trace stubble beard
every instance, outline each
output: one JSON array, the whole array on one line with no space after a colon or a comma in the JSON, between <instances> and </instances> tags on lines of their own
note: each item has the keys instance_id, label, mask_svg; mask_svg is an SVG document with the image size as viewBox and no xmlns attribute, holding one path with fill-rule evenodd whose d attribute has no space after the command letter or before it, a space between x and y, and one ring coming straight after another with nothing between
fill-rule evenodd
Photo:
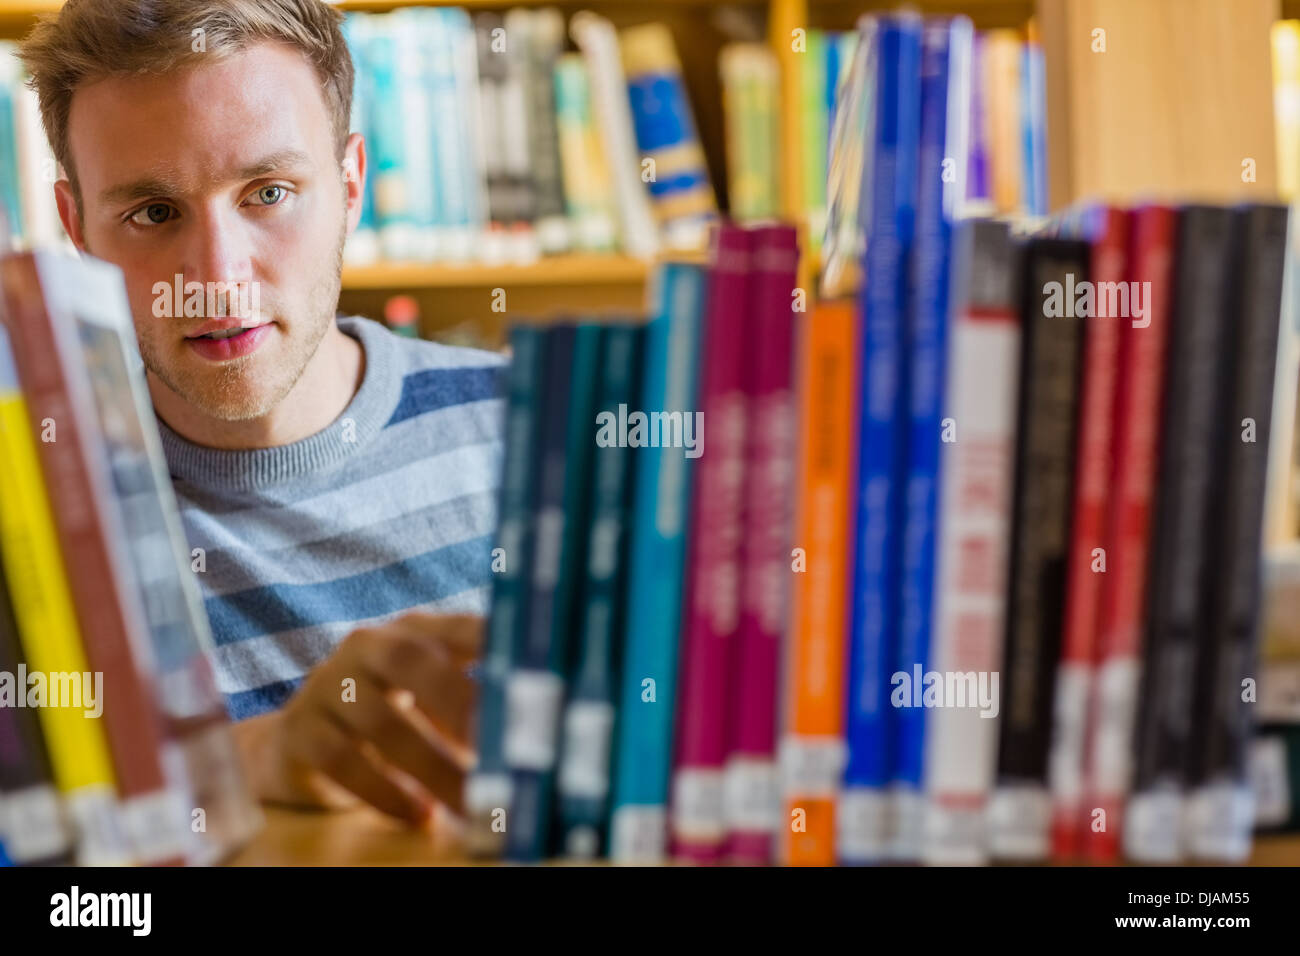
<instances>
[{"instance_id":1,"label":"stubble beard","mask_svg":"<svg viewBox=\"0 0 1300 956\"><path fill-rule=\"evenodd\" d=\"M211 367L200 379L169 366L149 338L138 336L142 359L148 371L198 412L213 419L226 422L244 422L264 417L280 404L294 389L317 352L334 319L340 290L344 246L347 235L346 220L336 243L332 269L322 282L315 285L304 310L302 321L289 326L290 332L281 331L282 352L268 371L275 376L267 388L250 389L250 368L259 358L260 352ZM274 302L268 312L272 323L277 321L276 308Z\"/></svg>"}]
</instances>

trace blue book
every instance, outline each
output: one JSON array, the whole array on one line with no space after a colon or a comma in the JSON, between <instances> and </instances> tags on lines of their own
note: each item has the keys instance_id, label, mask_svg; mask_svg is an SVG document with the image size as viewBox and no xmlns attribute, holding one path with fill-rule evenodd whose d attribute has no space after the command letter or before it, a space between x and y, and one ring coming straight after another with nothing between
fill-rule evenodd
<instances>
[{"instance_id":1,"label":"blue book","mask_svg":"<svg viewBox=\"0 0 1300 956\"><path fill-rule=\"evenodd\" d=\"M613 809L611 818L610 855L615 861L659 862L667 855L667 811L690 496L693 461L684 448L656 445L636 451L628 588L627 626L616 735ZM703 267L667 262L655 276L654 315L645 332L645 362L640 406L630 414L691 414L698 405L698 373L706 279Z\"/></svg>"},{"instance_id":2,"label":"blue book","mask_svg":"<svg viewBox=\"0 0 1300 956\"><path fill-rule=\"evenodd\" d=\"M544 362L534 480L536 490L527 621L516 647L506 690L505 760L511 776L511 798L506 841L506 857L521 862L536 862L549 854L554 797L554 782L578 585L582 577L589 465L594 442L595 401L599 367L601 328L595 325L559 325L549 332Z\"/></svg>"},{"instance_id":3,"label":"blue book","mask_svg":"<svg viewBox=\"0 0 1300 956\"><path fill-rule=\"evenodd\" d=\"M909 268L912 282L908 311L908 418L900 617L894 672L906 672L913 687L927 671L931 658L939 487L943 402L950 317L950 280L955 210L964 193L967 112L969 107L969 68L973 29L968 18L927 21L922 32L920 131L915 237ZM926 718L925 707L907 706L896 709L893 781L893 858L918 859L924 818L923 783ZM951 174L945 183L945 160L949 157Z\"/></svg>"},{"instance_id":4,"label":"blue book","mask_svg":"<svg viewBox=\"0 0 1300 956\"><path fill-rule=\"evenodd\" d=\"M478 762L467 783L465 802L468 819L466 848L475 856L500 856L504 851L511 783L505 762L506 684L515 650L526 621L534 503L533 469L540 415L542 362L547 333L539 326L519 325L510 330L512 357L505 382L504 461L498 501L498 528L492 556L492 596L480 682L477 733Z\"/></svg>"},{"instance_id":5,"label":"blue book","mask_svg":"<svg viewBox=\"0 0 1300 956\"><path fill-rule=\"evenodd\" d=\"M907 370L905 341L908 264L913 236L919 139L919 68L922 22L916 14L902 13L882 18L879 26L875 115L870 142L869 214L863 273L861 350L862 385L849 661L846 715L847 760L837 822L837 854L844 863L872 862L882 857L888 830L886 787L892 777L890 675L895 667L901 556L902 492L905 476Z\"/></svg>"},{"instance_id":6,"label":"blue book","mask_svg":"<svg viewBox=\"0 0 1300 956\"><path fill-rule=\"evenodd\" d=\"M1023 182L1024 180L1025 212L1033 216L1047 216L1049 209L1047 174L1045 101L1045 62L1042 48L1029 42L1023 49L1020 74L1021 90L1021 115L1024 158Z\"/></svg>"},{"instance_id":7,"label":"blue book","mask_svg":"<svg viewBox=\"0 0 1300 956\"><path fill-rule=\"evenodd\" d=\"M641 328L631 324L605 328L600 359L601 376L590 484L591 512L586 534L585 578L575 624L578 646L566 703L558 780L562 852L573 859L589 859L599 856L605 843L609 809L610 770L625 604L626 558L634 451L618 439L617 421L636 405L641 357Z\"/></svg>"}]
</instances>

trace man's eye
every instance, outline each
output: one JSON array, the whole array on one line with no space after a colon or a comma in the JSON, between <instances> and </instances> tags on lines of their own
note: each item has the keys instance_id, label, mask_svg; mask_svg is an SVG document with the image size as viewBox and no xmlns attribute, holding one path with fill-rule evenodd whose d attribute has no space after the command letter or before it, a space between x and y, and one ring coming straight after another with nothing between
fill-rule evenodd
<instances>
[{"instance_id":1,"label":"man's eye","mask_svg":"<svg viewBox=\"0 0 1300 956\"><path fill-rule=\"evenodd\" d=\"M261 188L254 194L260 201L262 205L270 206L275 205L280 202L285 194L284 188L277 185L268 185Z\"/></svg>"},{"instance_id":2,"label":"man's eye","mask_svg":"<svg viewBox=\"0 0 1300 956\"><path fill-rule=\"evenodd\" d=\"M173 211L169 205L162 203L153 203L141 208L130 217L130 221L140 226L160 225L168 221Z\"/></svg>"}]
</instances>

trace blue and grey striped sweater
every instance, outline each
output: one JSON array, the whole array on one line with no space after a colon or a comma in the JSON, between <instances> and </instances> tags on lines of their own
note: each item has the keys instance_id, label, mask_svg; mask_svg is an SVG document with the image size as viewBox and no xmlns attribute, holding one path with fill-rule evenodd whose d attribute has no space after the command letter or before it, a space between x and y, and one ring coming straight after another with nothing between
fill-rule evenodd
<instances>
[{"instance_id":1,"label":"blue and grey striped sweater","mask_svg":"<svg viewBox=\"0 0 1300 956\"><path fill-rule=\"evenodd\" d=\"M340 318L340 328L360 341L367 357L362 385L341 417L325 431L287 446L247 451L223 451L193 445L159 423L190 549L202 549L200 580L215 642L213 666L232 719L246 718L281 706L303 679L351 630L414 611L487 614L490 592L490 560L502 448L499 382L503 358L495 353L398 338L376 322L359 318Z\"/></svg>"}]
</instances>

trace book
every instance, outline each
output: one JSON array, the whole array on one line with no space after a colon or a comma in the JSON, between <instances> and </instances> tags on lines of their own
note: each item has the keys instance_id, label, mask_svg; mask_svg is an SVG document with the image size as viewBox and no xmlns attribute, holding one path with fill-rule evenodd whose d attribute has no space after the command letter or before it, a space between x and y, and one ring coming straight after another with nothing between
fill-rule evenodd
<instances>
[{"instance_id":1,"label":"book","mask_svg":"<svg viewBox=\"0 0 1300 956\"><path fill-rule=\"evenodd\" d=\"M1249 856L1254 807L1247 765L1255 708L1250 690L1256 672L1262 595L1262 529L1280 309L1288 224L1288 208L1278 205L1247 206L1237 212L1242 230L1237 300L1229 305L1230 325L1221 375L1225 385L1223 451L1218 460L1213 557L1214 575L1209 628L1200 634L1204 643L1197 649L1194 711L1187 716L1196 745L1189 750L1186 850L1194 858L1239 863Z\"/></svg>"},{"instance_id":2,"label":"book","mask_svg":"<svg viewBox=\"0 0 1300 956\"><path fill-rule=\"evenodd\" d=\"M515 325L509 332L511 359L504 386L506 405L503 425L504 457L498 504L498 521L493 558L492 599L479 682L479 709L476 728L477 764L467 778L465 800L467 816L466 846L471 855L491 857L503 855L512 787L505 760L506 687L516 649L527 621L535 491L530 463L536 458L545 331L537 326Z\"/></svg>"},{"instance_id":3,"label":"book","mask_svg":"<svg viewBox=\"0 0 1300 956\"><path fill-rule=\"evenodd\" d=\"M672 856L698 863L718 863L723 857L727 833L724 786L731 699L736 687L730 660L739 625L741 592L741 543L746 431L749 414L747 377L752 359L748 323L755 304L749 292L753 279L751 235L739 225L721 224L713 235L703 333L698 399L703 421L708 423L708 447L694 470L688 541L671 801Z\"/></svg>"},{"instance_id":4,"label":"book","mask_svg":"<svg viewBox=\"0 0 1300 956\"><path fill-rule=\"evenodd\" d=\"M554 74L558 137L566 205L577 247L590 251L607 251L613 248L616 235L614 196L602 144L594 123L587 68L581 55L567 52L556 59Z\"/></svg>"},{"instance_id":5,"label":"book","mask_svg":"<svg viewBox=\"0 0 1300 956\"><path fill-rule=\"evenodd\" d=\"M758 43L730 43L719 54L719 70L722 87L729 208L731 218L743 223L772 218L778 213L776 158L778 146L776 123L776 104L779 79L777 59L766 45Z\"/></svg>"},{"instance_id":6,"label":"book","mask_svg":"<svg viewBox=\"0 0 1300 956\"><path fill-rule=\"evenodd\" d=\"M634 325L613 325L604 329L601 345L596 447L592 450L590 521L587 530L585 569L577 618L578 650L569 682L563 721L563 738L557 782L563 853L573 859L592 859L601 853L607 844L613 737L622 651L621 640L625 632L627 560L634 451L615 434L617 419L636 403L642 352L642 328Z\"/></svg>"},{"instance_id":7,"label":"book","mask_svg":"<svg viewBox=\"0 0 1300 956\"><path fill-rule=\"evenodd\" d=\"M621 245L628 254L640 258L650 258L658 251L660 240L648 193L641 179L642 165L637 154L638 147L617 34L609 20L591 12L581 11L571 19L570 33L587 63L593 112L611 177Z\"/></svg>"},{"instance_id":8,"label":"book","mask_svg":"<svg viewBox=\"0 0 1300 956\"><path fill-rule=\"evenodd\" d=\"M563 16L554 8L535 10L516 8L505 13L505 28L515 43L514 55L519 62L527 110L526 125L537 243L542 254L551 255L566 251L570 243L561 170L557 130L555 85L553 79L556 61L562 52L566 37Z\"/></svg>"},{"instance_id":9,"label":"book","mask_svg":"<svg viewBox=\"0 0 1300 956\"><path fill-rule=\"evenodd\" d=\"M627 626L618 704L610 856L614 862L661 862L668 851L668 802L686 543L694 462L687 449L651 442L636 453L629 564ZM651 292L652 318L647 327L639 410L644 418L657 414L661 425L670 425L677 415L679 434L698 405L698 359L707 289L706 272L696 265L669 262L655 272Z\"/></svg>"},{"instance_id":10,"label":"book","mask_svg":"<svg viewBox=\"0 0 1300 956\"><path fill-rule=\"evenodd\" d=\"M1126 857L1139 862L1175 862L1183 856L1182 820L1190 755L1196 652L1209 625L1209 594L1218 571L1210 531L1221 506L1215 463L1226 435L1222 405L1226 391L1218 365L1228 346L1229 321L1235 321L1235 273L1240 260L1241 223L1230 209L1191 205L1180 212L1174 283L1174 310L1167 352L1156 515L1152 533L1138 711L1132 794L1123 814L1122 844Z\"/></svg>"},{"instance_id":11,"label":"book","mask_svg":"<svg viewBox=\"0 0 1300 956\"><path fill-rule=\"evenodd\" d=\"M849 638L847 613L852 579L852 526L859 384L859 319L853 301L821 302L798 323L796 386L798 396L795 518L790 557L792 576L788 632L782 661L779 757L783 805L775 858L784 864L828 866L836 863L838 798L844 781L847 690L845 660Z\"/></svg>"},{"instance_id":12,"label":"book","mask_svg":"<svg viewBox=\"0 0 1300 956\"><path fill-rule=\"evenodd\" d=\"M7 855L14 865L67 864L73 862L73 836L66 823L36 709L27 707L30 691L25 657L19 643L18 628L4 570L4 547L0 547L0 839L5 843ZM0 372L0 390L9 391L15 378L11 368ZM0 328L0 364L11 365L4 332ZM5 534L5 520L0 515L0 538ZM12 401L0 394L0 402Z\"/></svg>"},{"instance_id":13,"label":"book","mask_svg":"<svg viewBox=\"0 0 1300 956\"><path fill-rule=\"evenodd\" d=\"M1006 223L974 219L953 226L954 271L952 295L957 303L947 341L939 474L932 661L938 675L954 674L965 696L964 706L943 706L927 716L924 783L926 806L921 855L923 862L946 865L986 863L989 853L986 814L994 780L1001 702L999 675L1005 628L1016 438L1021 324L1017 300L1019 250Z\"/></svg>"},{"instance_id":14,"label":"book","mask_svg":"<svg viewBox=\"0 0 1300 956\"><path fill-rule=\"evenodd\" d=\"M1082 787L1087 818L1081 841L1084 855L1094 862L1114 862L1118 857L1124 804L1132 782L1133 740L1136 719L1150 560L1151 527L1155 512L1160 435L1162 430L1167 344L1173 320L1173 274L1179 214L1168 206L1141 206L1130 212L1128 275L1141 288L1149 288L1147 314L1141 327L1132 321L1120 321L1120 345L1113 412L1111 465L1106 540L1106 571L1103 577L1094 660L1095 675L1088 705Z\"/></svg>"},{"instance_id":15,"label":"book","mask_svg":"<svg viewBox=\"0 0 1300 956\"><path fill-rule=\"evenodd\" d=\"M682 250L705 249L708 229L716 217L716 202L687 94L680 61L669 30L661 23L650 23L624 29L618 37L639 158L638 168L642 182L646 184L666 248Z\"/></svg>"},{"instance_id":16,"label":"book","mask_svg":"<svg viewBox=\"0 0 1300 956\"><path fill-rule=\"evenodd\" d=\"M1074 486L1060 661L1056 681L1049 774L1052 803L1052 855L1063 858L1076 857L1087 820L1083 804L1084 747L1089 705L1092 697L1102 589L1106 579L1113 426L1121 330L1128 317L1111 313L1110 305L1130 305L1127 282L1128 215L1122 209L1097 205L1084 210L1070 233L1091 243L1090 274L1097 290L1118 289L1123 300L1098 294L1093 315L1085 320L1079 389Z\"/></svg>"},{"instance_id":17,"label":"book","mask_svg":"<svg viewBox=\"0 0 1300 956\"><path fill-rule=\"evenodd\" d=\"M947 371L947 345L952 312L951 274L953 261L952 228L965 188L960 166L953 163L953 175L945 178L946 159L966 153L969 83L969 54L973 26L967 18L929 20L922 28L919 68L920 115L915 232L907 305L904 475L898 496L901 516L897 647L894 672L922 677L929 669L933 636L937 543L944 529L937 524L940 495L943 392ZM913 860L920 858L925 826L924 770L928 711L923 707L902 706L895 713L896 742L892 783L892 857Z\"/></svg>"},{"instance_id":18,"label":"book","mask_svg":"<svg viewBox=\"0 0 1300 956\"><path fill-rule=\"evenodd\" d=\"M888 709L890 673L896 665L903 481L905 474L905 399L908 387L905 345L910 278L908 268L913 238L919 141L919 119L921 19L913 13L882 18L878 29L877 104L872 142L870 210L861 294L861 396L853 513L855 535L847 703L847 753L837 854L842 862L872 862L886 852L889 833L886 790L893 773L893 716Z\"/></svg>"},{"instance_id":19,"label":"book","mask_svg":"<svg viewBox=\"0 0 1300 956\"><path fill-rule=\"evenodd\" d=\"M771 862L781 811L777 756L778 697L781 647L789 611L791 545L797 436L794 354L797 315L793 307L798 252L795 229L784 224L753 229L753 310L750 318L751 358L747 386L753 427L747 429L744 468L740 619L731 657L735 688L732 697L729 746L724 781L729 860L759 865Z\"/></svg>"},{"instance_id":20,"label":"book","mask_svg":"<svg viewBox=\"0 0 1300 956\"><path fill-rule=\"evenodd\" d=\"M511 772L511 800L506 840L506 857L523 862L540 860L551 852L550 838L554 800L554 782L567 677L569 673L575 605L585 546L587 484L595 414L595 387L601 328L590 323L577 326L562 324L549 329L543 358L541 404L533 482L535 491L527 622L518 638L506 687L505 761Z\"/></svg>"},{"instance_id":21,"label":"book","mask_svg":"<svg viewBox=\"0 0 1300 956\"><path fill-rule=\"evenodd\" d=\"M1069 541L1078 398L1077 385L1084 317L1075 290L1089 288L1089 245L1081 240L1029 239L1024 265L1021 304L1024 337L1021 358L1018 439L1004 658L996 786L989 808L990 845L994 857L1031 860L1044 859L1049 852L1050 806L1048 791L1048 760L1055 679L1059 659Z\"/></svg>"},{"instance_id":22,"label":"book","mask_svg":"<svg viewBox=\"0 0 1300 956\"><path fill-rule=\"evenodd\" d=\"M46 674L83 675L91 673L79 631L50 505L4 325L0 323L0 448L7 466L0 470L0 536L7 592L13 604L20 650L29 668ZM131 852L120 820L113 766L102 722L87 715L86 709L44 707L37 710L55 784L72 832L76 861L84 865L120 865L131 861Z\"/></svg>"}]
</instances>

